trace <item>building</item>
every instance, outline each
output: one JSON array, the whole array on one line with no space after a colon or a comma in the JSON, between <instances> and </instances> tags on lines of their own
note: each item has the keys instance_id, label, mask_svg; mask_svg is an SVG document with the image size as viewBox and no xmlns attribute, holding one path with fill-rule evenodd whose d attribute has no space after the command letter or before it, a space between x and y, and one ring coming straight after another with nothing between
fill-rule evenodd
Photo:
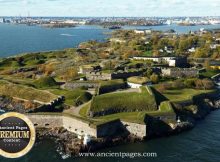
<instances>
[{"instance_id":1,"label":"building","mask_svg":"<svg viewBox=\"0 0 220 162\"><path fill-rule=\"evenodd\" d=\"M193 47L189 49L188 48L188 52L191 52L192 53L196 51L197 50Z\"/></svg>"},{"instance_id":2,"label":"building","mask_svg":"<svg viewBox=\"0 0 220 162\"><path fill-rule=\"evenodd\" d=\"M162 75L164 76L177 78L190 77L197 77L199 73L199 70L198 69L190 68L162 68Z\"/></svg>"},{"instance_id":3,"label":"building","mask_svg":"<svg viewBox=\"0 0 220 162\"><path fill-rule=\"evenodd\" d=\"M174 47L172 46L165 46L164 50L168 53L170 53L168 54L174 53Z\"/></svg>"},{"instance_id":4,"label":"building","mask_svg":"<svg viewBox=\"0 0 220 162\"><path fill-rule=\"evenodd\" d=\"M5 23L5 21L6 23L5 18L0 18L0 23Z\"/></svg>"},{"instance_id":5,"label":"building","mask_svg":"<svg viewBox=\"0 0 220 162\"><path fill-rule=\"evenodd\" d=\"M143 30L135 30L133 31L137 34L145 34L145 31Z\"/></svg>"},{"instance_id":6,"label":"building","mask_svg":"<svg viewBox=\"0 0 220 162\"><path fill-rule=\"evenodd\" d=\"M187 58L185 57L163 57L163 61L164 60L168 63L169 67L187 67L188 62L187 64Z\"/></svg>"},{"instance_id":7,"label":"building","mask_svg":"<svg viewBox=\"0 0 220 162\"><path fill-rule=\"evenodd\" d=\"M112 38L111 37L110 42L121 43L125 43L126 41L119 38Z\"/></svg>"},{"instance_id":8,"label":"building","mask_svg":"<svg viewBox=\"0 0 220 162\"><path fill-rule=\"evenodd\" d=\"M151 34L152 32L152 30L151 29L148 29L144 30L135 30L133 31L137 34Z\"/></svg>"},{"instance_id":9,"label":"building","mask_svg":"<svg viewBox=\"0 0 220 162\"><path fill-rule=\"evenodd\" d=\"M134 57L131 59L136 60L141 60L145 61L148 60L158 63L166 63L171 67L187 67L187 58L185 57Z\"/></svg>"},{"instance_id":10,"label":"building","mask_svg":"<svg viewBox=\"0 0 220 162\"><path fill-rule=\"evenodd\" d=\"M160 63L162 62L162 58L160 57L144 57L138 56L140 57L134 57L131 59L136 60L140 60L147 61L147 60L155 62Z\"/></svg>"},{"instance_id":11,"label":"building","mask_svg":"<svg viewBox=\"0 0 220 162\"><path fill-rule=\"evenodd\" d=\"M150 80L148 78L144 77L141 77L137 76L135 77L131 77L127 79L127 83L130 88L140 88L142 86L151 85L152 84Z\"/></svg>"},{"instance_id":12,"label":"building","mask_svg":"<svg viewBox=\"0 0 220 162\"><path fill-rule=\"evenodd\" d=\"M210 68L217 70L216 69L220 70L220 62L218 61L211 61L209 67L210 65Z\"/></svg>"},{"instance_id":13,"label":"building","mask_svg":"<svg viewBox=\"0 0 220 162\"><path fill-rule=\"evenodd\" d=\"M99 72L86 72L86 79L91 81L91 80L95 81L96 80L103 80L103 81L107 80L111 80L112 78L112 74L105 73Z\"/></svg>"},{"instance_id":14,"label":"building","mask_svg":"<svg viewBox=\"0 0 220 162\"><path fill-rule=\"evenodd\" d=\"M88 72L101 71L101 67L98 65L82 65L84 66L80 66L79 71L78 73L81 74L86 74Z\"/></svg>"}]
</instances>

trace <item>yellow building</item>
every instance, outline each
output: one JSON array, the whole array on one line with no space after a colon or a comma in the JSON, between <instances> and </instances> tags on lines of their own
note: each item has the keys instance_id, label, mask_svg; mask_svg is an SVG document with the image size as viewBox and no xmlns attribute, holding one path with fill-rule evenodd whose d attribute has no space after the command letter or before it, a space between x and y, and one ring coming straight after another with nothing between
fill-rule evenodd
<instances>
[{"instance_id":1,"label":"yellow building","mask_svg":"<svg viewBox=\"0 0 220 162\"><path fill-rule=\"evenodd\" d=\"M210 64L210 68L216 70L220 70L220 62L211 62Z\"/></svg>"}]
</instances>

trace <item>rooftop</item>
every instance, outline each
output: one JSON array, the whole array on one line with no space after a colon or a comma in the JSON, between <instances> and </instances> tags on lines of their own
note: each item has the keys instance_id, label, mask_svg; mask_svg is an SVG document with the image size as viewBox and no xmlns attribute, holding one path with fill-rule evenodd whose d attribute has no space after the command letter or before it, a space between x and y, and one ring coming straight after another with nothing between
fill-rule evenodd
<instances>
[{"instance_id":1,"label":"rooftop","mask_svg":"<svg viewBox=\"0 0 220 162\"><path fill-rule=\"evenodd\" d=\"M132 77L128 78L128 82L139 84L144 84L150 81L147 77L141 77L135 76L137 77Z\"/></svg>"}]
</instances>

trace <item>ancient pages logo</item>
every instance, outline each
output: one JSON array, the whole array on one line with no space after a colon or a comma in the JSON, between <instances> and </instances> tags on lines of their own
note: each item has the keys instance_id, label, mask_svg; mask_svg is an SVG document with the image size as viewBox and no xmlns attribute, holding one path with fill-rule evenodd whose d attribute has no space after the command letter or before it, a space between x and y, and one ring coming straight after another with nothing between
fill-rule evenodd
<instances>
[{"instance_id":1,"label":"ancient pages logo","mask_svg":"<svg viewBox=\"0 0 220 162\"><path fill-rule=\"evenodd\" d=\"M34 145L36 136L35 135L35 129L33 124L25 115L13 112L9 112L11 113L6 113L1 115L0 118L0 155L7 158L18 158L23 156L29 152L33 146Z\"/></svg>"}]
</instances>

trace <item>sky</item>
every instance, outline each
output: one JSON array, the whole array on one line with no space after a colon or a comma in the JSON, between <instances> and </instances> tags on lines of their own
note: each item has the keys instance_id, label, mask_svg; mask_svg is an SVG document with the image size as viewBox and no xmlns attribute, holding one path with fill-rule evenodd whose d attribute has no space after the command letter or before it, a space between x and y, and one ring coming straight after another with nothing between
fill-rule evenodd
<instances>
[{"instance_id":1,"label":"sky","mask_svg":"<svg viewBox=\"0 0 220 162\"><path fill-rule=\"evenodd\" d=\"M163 17L178 16L220 16L220 0L0 0L0 16L56 16L87 17L85 16L106 17L106 16L113 17L127 17L125 16L134 17L146 17L159 16Z\"/></svg>"}]
</instances>

